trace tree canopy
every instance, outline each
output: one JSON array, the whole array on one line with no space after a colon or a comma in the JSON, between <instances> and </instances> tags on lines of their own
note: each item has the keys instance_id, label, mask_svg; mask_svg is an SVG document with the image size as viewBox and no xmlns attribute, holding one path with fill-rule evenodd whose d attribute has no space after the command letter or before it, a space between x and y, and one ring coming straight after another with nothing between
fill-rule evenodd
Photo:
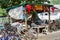
<instances>
[{"instance_id":1,"label":"tree canopy","mask_svg":"<svg viewBox=\"0 0 60 40\"><path fill-rule=\"evenodd\" d=\"M7 8L18 5L22 5L30 3L35 4L43 4L44 2L48 2L48 0L0 0L0 6L3 8Z\"/></svg>"},{"instance_id":2,"label":"tree canopy","mask_svg":"<svg viewBox=\"0 0 60 40\"><path fill-rule=\"evenodd\" d=\"M60 0L51 0L51 4L60 4Z\"/></svg>"}]
</instances>

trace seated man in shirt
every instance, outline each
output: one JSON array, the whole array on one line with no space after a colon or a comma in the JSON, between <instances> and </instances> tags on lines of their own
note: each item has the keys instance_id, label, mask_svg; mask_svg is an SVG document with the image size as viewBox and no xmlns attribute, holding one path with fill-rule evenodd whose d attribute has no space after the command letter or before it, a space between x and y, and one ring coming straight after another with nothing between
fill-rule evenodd
<instances>
[{"instance_id":1,"label":"seated man in shirt","mask_svg":"<svg viewBox=\"0 0 60 40\"><path fill-rule=\"evenodd\" d=\"M32 27L37 27L39 26L35 24L34 21L32 21L31 26Z\"/></svg>"}]
</instances>

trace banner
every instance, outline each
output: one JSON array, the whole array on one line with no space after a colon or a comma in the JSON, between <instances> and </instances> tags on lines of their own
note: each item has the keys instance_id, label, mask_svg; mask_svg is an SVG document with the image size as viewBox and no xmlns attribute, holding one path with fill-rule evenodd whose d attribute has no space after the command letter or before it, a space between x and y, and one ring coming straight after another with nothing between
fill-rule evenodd
<instances>
[{"instance_id":1,"label":"banner","mask_svg":"<svg viewBox=\"0 0 60 40\"><path fill-rule=\"evenodd\" d=\"M15 19L24 19L24 14L23 10L25 10L23 6L19 6L21 7L18 7L14 9L12 9L8 12L10 16L11 17Z\"/></svg>"}]
</instances>

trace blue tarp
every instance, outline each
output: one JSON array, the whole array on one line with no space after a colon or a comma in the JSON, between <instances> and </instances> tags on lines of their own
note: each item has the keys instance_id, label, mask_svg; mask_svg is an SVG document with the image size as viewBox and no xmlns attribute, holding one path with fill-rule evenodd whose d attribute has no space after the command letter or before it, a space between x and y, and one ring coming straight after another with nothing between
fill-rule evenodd
<instances>
[{"instance_id":1,"label":"blue tarp","mask_svg":"<svg viewBox=\"0 0 60 40\"><path fill-rule=\"evenodd\" d=\"M1 27L0 25L0 30L3 29L2 25Z\"/></svg>"}]
</instances>

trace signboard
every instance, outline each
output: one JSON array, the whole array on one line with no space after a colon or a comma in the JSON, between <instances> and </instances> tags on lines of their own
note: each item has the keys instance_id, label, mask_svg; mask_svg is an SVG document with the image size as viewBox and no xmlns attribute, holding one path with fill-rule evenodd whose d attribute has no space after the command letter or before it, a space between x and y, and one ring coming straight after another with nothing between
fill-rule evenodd
<instances>
[{"instance_id":1,"label":"signboard","mask_svg":"<svg viewBox=\"0 0 60 40\"><path fill-rule=\"evenodd\" d=\"M46 5L42 6L44 5L35 5L35 9L40 11L47 12L48 10L48 6Z\"/></svg>"},{"instance_id":2,"label":"signboard","mask_svg":"<svg viewBox=\"0 0 60 40\"><path fill-rule=\"evenodd\" d=\"M35 5L35 9L38 10L43 10L42 5Z\"/></svg>"},{"instance_id":3,"label":"signboard","mask_svg":"<svg viewBox=\"0 0 60 40\"><path fill-rule=\"evenodd\" d=\"M55 20L59 19L60 13L52 13L54 14L50 14L50 20ZM38 17L42 20L49 20L49 17L48 12L46 16L44 12L43 14L42 12L43 16L40 14L42 13L38 14Z\"/></svg>"}]
</instances>

